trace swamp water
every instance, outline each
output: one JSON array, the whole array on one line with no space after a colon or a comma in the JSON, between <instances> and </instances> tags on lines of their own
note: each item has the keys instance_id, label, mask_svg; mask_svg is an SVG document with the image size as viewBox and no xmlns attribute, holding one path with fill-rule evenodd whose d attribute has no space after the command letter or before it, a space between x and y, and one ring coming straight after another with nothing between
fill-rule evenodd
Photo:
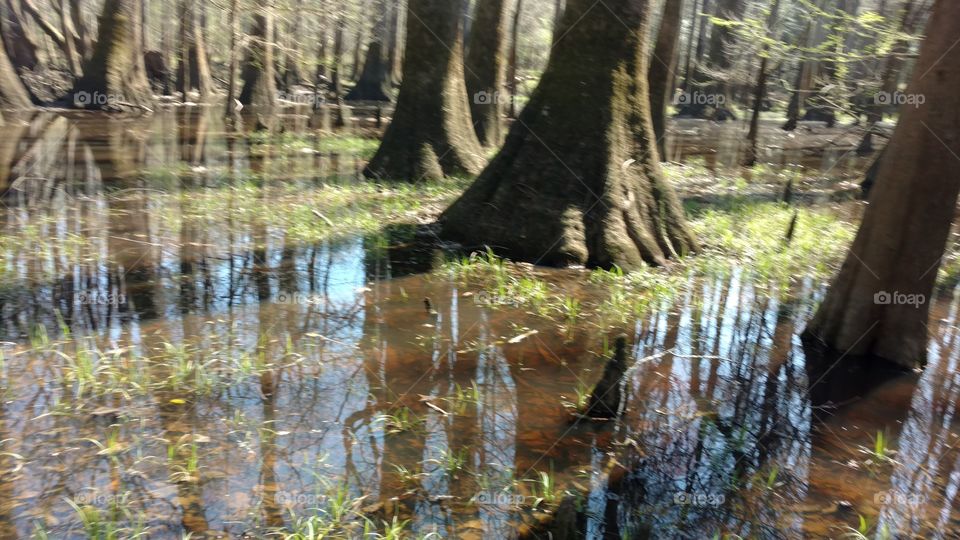
<instances>
[{"instance_id":1,"label":"swamp water","mask_svg":"<svg viewBox=\"0 0 960 540\"><path fill-rule=\"evenodd\" d=\"M530 532L560 505L559 519L589 538L719 538L960 537L960 351L954 290L940 291L931 320L930 364L924 372L890 379L855 401L845 397L858 380L809 370L798 335L824 290L823 281L807 277L776 285L756 278L749 265L683 282L682 292L638 315L604 326L575 315L578 305L597 304L605 293L584 271L522 268L528 277L560 287L570 299L563 325L542 317L533 306L538 295L512 296L465 284L411 228L384 223L428 221L457 188L438 188L433 197L378 188L356 178L374 143L342 134L300 139L304 118L289 116L283 146L258 133L230 137L212 111L182 110L127 121L88 115L11 118L0 136L0 183L4 183L0 288L0 537L100 538L377 537L508 538ZM599 378L613 335L627 333L633 364L625 387L626 411L620 422L575 421L572 412ZM819 172L833 172L839 157L833 154ZM316 199L312 211L295 203Z\"/></svg>"}]
</instances>

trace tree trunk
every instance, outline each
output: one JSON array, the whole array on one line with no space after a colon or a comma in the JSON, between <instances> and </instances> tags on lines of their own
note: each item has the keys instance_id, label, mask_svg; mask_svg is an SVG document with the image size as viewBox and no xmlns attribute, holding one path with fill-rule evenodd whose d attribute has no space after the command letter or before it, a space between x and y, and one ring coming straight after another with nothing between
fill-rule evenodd
<instances>
[{"instance_id":1,"label":"tree trunk","mask_svg":"<svg viewBox=\"0 0 960 540\"><path fill-rule=\"evenodd\" d=\"M563 13L565 6L565 0L554 0L554 9L553 32L553 42L556 42L560 36L559 31L562 20Z\"/></svg>"},{"instance_id":2,"label":"tree trunk","mask_svg":"<svg viewBox=\"0 0 960 540\"><path fill-rule=\"evenodd\" d=\"M385 0L379 0L377 4L376 11L377 15L362 71L357 83L344 98L349 101L376 101L383 102L390 101L389 86L388 57L383 45L383 40L387 36L388 8Z\"/></svg>"},{"instance_id":3,"label":"tree trunk","mask_svg":"<svg viewBox=\"0 0 960 540\"><path fill-rule=\"evenodd\" d=\"M403 79L393 119L384 136L382 144L364 172L365 176L414 182L426 179L437 179L447 175L479 173L483 163L482 150L470 122L470 114L463 71L463 47L461 21L462 0L410 0L408 10L408 27Z\"/></svg>"},{"instance_id":4,"label":"tree trunk","mask_svg":"<svg viewBox=\"0 0 960 540\"><path fill-rule=\"evenodd\" d=\"M389 38L388 63L389 75L392 85L399 86L401 82L402 78L403 39L402 38L404 23L403 0L388 0L390 3L391 14L390 19Z\"/></svg>"},{"instance_id":5,"label":"tree trunk","mask_svg":"<svg viewBox=\"0 0 960 540\"><path fill-rule=\"evenodd\" d=\"M237 79L239 64L238 37L240 33L239 6L239 0L231 0L231 5L229 15L230 41L230 49L227 94L225 115L230 118L234 113L236 109L235 101L237 98Z\"/></svg>"},{"instance_id":6,"label":"tree trunk","mask_svg":"<svg viewBox=\"0 0 960 540\"><path fill-rule=\"evenodd\" d=\"M146 75L143 52L139 48L140 21L138 0L106 0L99 20L98 39L92 55L84 68L84 75L77 84L71 97L75 107L116 111L132 108L149 109L153 104L153 98Z\"/></svg>"},{"instance_id":7,"label":"tree trunk","mask_svg":"<svg viewBox=\"0 0 960 540\"><path fill-rule=\"evenodd\" d=\"M694 4L692 8L693 14L690 26L690 30L688 35L683 74L684 78L682 86L683 91L687 91L688 86L690 82L691 72L691 68L693 64L693 54L695 46L698 26L702 25L702 18L699 14L701 10L701 4L702 0L695 0Z\"/></svg>"},{"instance_id":8,"label":"tree trunk","mask_svg":"<svg viewBox=\"0 0 960 540\"><path fill-rule=\"evenodd\" d=\"M960 160L955 159L960 150L960 93L960 48L954 46L956 21L960 19L960 3L950 0L936 0L908 94L925 96L926 103L918 107L905 106L879 171L862 224L847 259L805 334L806 338L853 357L881 358L909 368L925 364L930 301L960 193Z\"/></svg>"},{"instance_id":9,"label":"tree trunk","mask_svg":"<svg viewBox=\"0 0 960 540\"><path fill-rule=\"evenodd\" d=\"M732 88L728 78L733 71L732 48L737 40L732 26L714 25L711 31L706 69L699 65L695 69L690 91L699 93L680 106L678 113L682 116L701 118L708 118L721 121L736 118L732 110L728 105L732 100ZM721 19L736 21L743 17L745 9L745 0L719 0L716 7L717 12L716 16Z\"/></svg>"},{"instance_id":10,"label":"tree trunk","mask_svg":"<svg viewBox=\"0 0 960 540\"><path fill-rule=\"evenodd\" d=\"M747 138L748 145L744 162L744 166L753 167L758 159L759 127L759 121L766 93L770 48L769 44L765 43L762 48L761 57L757 80L754 90L754 98L750 126ZM774 30L779 14L780 0L773 0L767 22L767 38L771 40L776 36Z\"/></svg>"},{"instance_id":11,"label":"tree trunk","mask_svg":"<svg viewBox=\"0 0 960 540\"><path fill-rule=\"evenodd\" d=\"M272 40L274 23L273 8L273 0L264 0L259 6L259 10L254 16L254 25L251 32L251 42L248 53L243 65L242 74L243 86L239 100L243 105L267 109L272 109L277 105L278 97L275 76L274 49Z\"/></svg>"},{"instance_id":12,"label":"tree trunk","mask_svg":"<svg viewBox=\"0 0 960 540\"><path fill-rule=\"evenodd\" d=\"M508 113L511 119L517 118L517 108L516 104L518 96L518 47L520 22L523 8L523 0L517 0L512 23L509 53L507 67L507 86L509 94L509 109Z\"/></svg>"},{"instance_id":13,"label":"tree trunk","mask_svg":"<svg viewBox=\"0 0 960 540\"><path fill-rule=\"evenodd\" d=\"M19 77L14 67L8 57L5 47L0 42L0 108L13 109L23 109L30 108L32 104L29 94Z\"/></svg>"},{"instance_id":14,"label":"tree trunk","mask_svg":"<svg viewBox=\"0 0 960 540\"><path fill-rule=\"evenodd\" d=\"M677 52L683 6L683 0L665 0L662 19L648 73L652 121L658 154L661 161L667 161L666 141L667 107L671 100L674 88L675 74L677 62Z\"/></svg>"},{"instance_id":15,"label":"tree trunk","mask_svg":"<svg viewBox=\"0 0 960 540\"><path fill-rule=\"evenodd\" d=\"M209 66L204 35L199 12L199 4L193 0L181 0L181 43L180 60L178 68L177 90L183 93L185 101L189 91L196 89L202 99L207 98L215 92Z\"/></svg>"},{"instance_id":16,"label":"tree trunk","mask_svg":"<svg viewBox=\"0 0 960 540\"><path fill-rule=\"evenodd\" d=\"M478 0L475 16L474 30L471 34L471 41L465 62L465 76L474 129L481 144L485 146L499 146L505 136L503 117L504 113L506 72L506 59L510 3L506 0Z\"/></svg>"},{"instance_id":17,"label":"tree trunk","mask_svg":"<svg viewBox=\"0 0 960 540\"><path fill-rule=\"evenodd\" d=\"M40 63L37 43L23 23L22 11L16 0L7 0L7 8L6 17L0 18L0 24L2 24L2 31L0 31L0 37L5 45L9 60L15 68L35 69Z\"/></svg>"},{"instance_id":18,"label":"tree trunk","mask_svg":"<svg viewBox=\"0 0 960 540\"><path fill-rule=\"evenodd\" d=\"M651 10L649 0L635 0L608 5L608 9L592 9L593 0L569 0L562 24L564 38L556 44L537 90L511 130L502 150L469 189L440 217L444 234L471 247L489 246L514 259L559 266L584 265L632 270L647 264L663 265L670 259L697 250L697 244L686 223L678 198L662 176L654 147L647 84L648 63L645 45Z\"/></svg>"}]
</instances>

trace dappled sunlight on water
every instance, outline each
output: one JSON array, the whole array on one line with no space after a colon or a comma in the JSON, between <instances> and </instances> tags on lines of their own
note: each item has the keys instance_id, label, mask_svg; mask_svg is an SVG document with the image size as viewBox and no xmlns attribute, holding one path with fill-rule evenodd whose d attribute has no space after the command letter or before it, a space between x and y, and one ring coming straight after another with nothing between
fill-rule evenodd
<instances>
[{"instance_id":1,"label":"dappled sunlight on water","mask_svg":"<svg viewBox=\"0 0 960 540\"><path fill-rule=\"evenodd\" d=\"M798 336L825 287L818 279L796 279L786 287L759 279L749 267L690 280L670 305L611 329L583 320L560 326L521 305L491 306L481 290L437 269L445 254L424 243L413 228L346 218L364 208L359 198L339 199L308 220L289 220L290 198L313 196L325 186L359 186L364 144L339 134L297 139L299 118L290 118L287 145L270 145L258 134L228 135L219 116L177 112L131 121L43 116L0 137L0 180L5 180L0 328L4 341L0 369L0 537L27 536L39 528L58 538L89 535L90 523L116 522L126 537L146 527L152 537L254 535L300 528L309 516L321 515L359 537L366 517L380 531L395 518L417 535L502 538L537 529L566 497L578 501L557 517L591 538L709 538L725 533L758 538L838 537L862 526L895 537L955 538L960 530L960 443L957 297L943 291L934 309L930 364L922 374L899 376L853 401L842 393L858 382L843 370L811 371ZM580 419L573 413L600 377L615 335L624 332L634 361L626 381L624 417L614 423ZM601 292L581 285L582 272L541 271L585 303ZM282 210L266 220L255 215L273 206ZM415 222L426 212L395 211Z\"/></svg>"}]
</instances>

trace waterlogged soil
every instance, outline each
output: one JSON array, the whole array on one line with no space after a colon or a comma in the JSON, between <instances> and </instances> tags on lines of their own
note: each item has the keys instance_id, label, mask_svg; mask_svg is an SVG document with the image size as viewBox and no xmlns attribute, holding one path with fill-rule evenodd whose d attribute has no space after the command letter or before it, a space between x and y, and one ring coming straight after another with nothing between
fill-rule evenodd
<instances>
[{"instance_id":1,"label":"waterlogged soil","mask_svg":"<svg viewBox=\"0 0 960 540\"><path fill-rule=\"evenodd\" d=\"M930 363L924 372L901 375L858 393L864 375L809 362L798 336L825 287L823 280L799 277L786 285L763 282L747 267L690 282L670 304L610 328L582 319L558 325L521 302L501 302L439 267L446 253L425 247L424 234L402 226L337 230L318 240L286 221L258 221L242 208L227 212L215 205L201 226L178 215L170 193L226 198L238 184L264 186L263 209L277 203L268 186L293 185L306 191L360 183L365 147L342 133L313 132L301 116L283 117L286 145L256 132L229 133L218 115L200 110L163 111L149 118L117 120L91 115L34 117L9 120L0 139L0 181L3 185L0 392L0 537L87 538L144 534L150 538L257 537L321 531L352 538L398 525L404 537L513 538L522 533L544 537L548 523L565 523L585 538L838 538L854 533L887 538L960 538L960 354L955 291L938 290L931 319ZM784 178L801 178L809 203L833 209L836 192L848 192L864 163L829 151L784 163L773 148L766 191L751 184L759 196L779 191ZM600 377L615 335L626 334L630 361L622 420L606 422L582 419L573 414ZM685 196L711 205L705 185L723 178L723 151L739 136L732 125L726 138L712 133L673 150L708 172L688 185ZM586 303L603 292L581 270L532 271ZM434 207L409 212L407 222L428 221ZM318 207L317 221L333 221Z\"/></svg>"}]
</instances>

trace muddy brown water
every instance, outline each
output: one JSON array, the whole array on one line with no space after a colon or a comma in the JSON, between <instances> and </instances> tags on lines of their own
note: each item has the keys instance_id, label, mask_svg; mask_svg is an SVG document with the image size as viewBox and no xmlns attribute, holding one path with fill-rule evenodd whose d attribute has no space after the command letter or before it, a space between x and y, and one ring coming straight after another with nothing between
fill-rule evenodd
<instances>
[{"instance_id":1,"label":"muddy brown water","mask_svg":"<svg viewBox=\"0 0 960 540\"><path fill-rule=\"evenodd\" d=\"M71 502L100 509L129 535L140 518L151 538L264 536L275 528L295 528L299 518L331 509L342 494L378 524L397 515L414 536L508 538L537 518L534 501L549 496L541 478L580 496L574 523L585 538L839 538L867 523L870 538L960 538L960 348L956 345L958 301L951 290L939 293L931 320L930 364L923 373L893 377L853 401L847 395L862 375L811 371L797 335L823 292L823 283L797 280L786 295L752 279L749 267L695 283L671 306L626 326L635 365L626 383L627 408L619 423L573 422L564 402L573 402L600 377L604 343L610 336L585 325L562 331L518 306L492 309L444 273L428 273L440 257L430 250L410 249L403 228L368 236L346 235L314 245L287 244L282 230L258 230L212 215L208 227L171 231L154 208L158 194L173 189L215 190L257 167L246 138L230 136L216 113L181 109L127 121L92 115L45 115L9 120L0 136L0 181L5 187L1 234L24 241L6 245L0 309L3 361L0 373L0 538L28 537L41 527L53 538L87 537ZM65 327L74 341L88 339L100 350L148 353L182 347L186 357L229 364L257 358L275 366L195 394L167 387L142 394L82 395L59 371ZM264 182L289 182L309 188L331 182L360 182L361 155L298 152L261 176ZM679 123L675 155L704 159L712 169L736 162L738 136L731 126L726 137L709 124ZM842 177L864 165L842 151L816 155L772 151L771 167L798 163ZM80 261L61 252L72 234L96 239ZM131 367L126 376L163 375L168 367L145 364ZM581 273L542 270L549 279L576 284ZM303 116L283 118L291 133L307 129ZM406 414L410 425L396 430L396 417ZM78 295L94 296L105 301L78 302ZM61 238L49 247L36 236Z\"/></svg>"}]
</instances>

